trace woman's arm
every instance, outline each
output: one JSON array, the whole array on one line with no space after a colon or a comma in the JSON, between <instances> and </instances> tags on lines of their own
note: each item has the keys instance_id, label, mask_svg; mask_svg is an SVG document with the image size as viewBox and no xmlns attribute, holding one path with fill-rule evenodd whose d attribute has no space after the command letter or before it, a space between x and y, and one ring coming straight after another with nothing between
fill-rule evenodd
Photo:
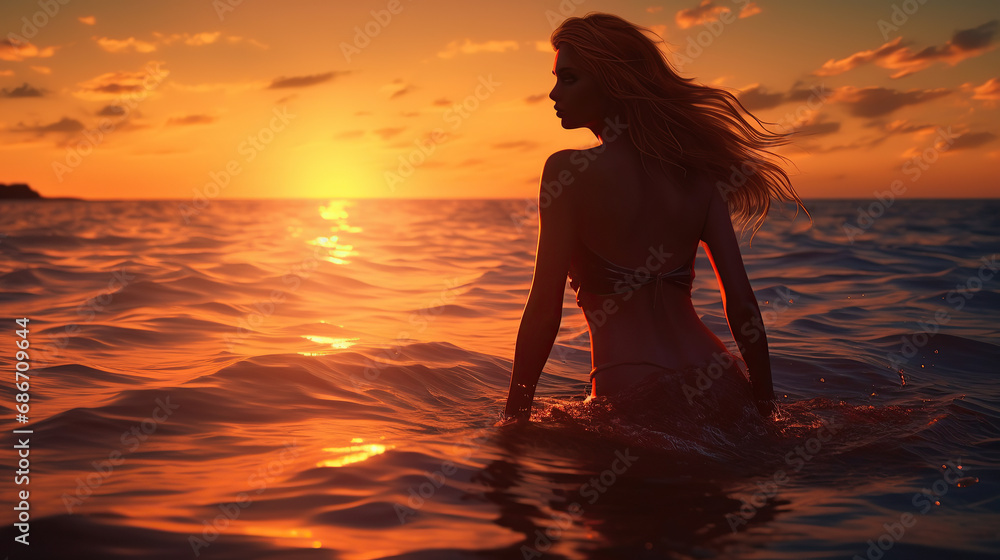
<instances>
[{"instance_id":1,"label":"woman's arm","mask_svg":"<svg viewBox=\"0 0 1000 560\"><path fill-rule=\"evenodd\" d=\"M715 190L701 238L720 285L723 305L730 330L748 368L754 400L763 411L770 411L774 397L768 346L760 311L746 272L737 240L727 206L721 195Z\"/></svg>"},{"instance_id":2,"label":"woman's arm","mask_svg":"<svg viewBox=\"0 0 1000 560\"><path fill-rule=\"evenodd\" d=\"M524 419L529 417L535 388L559 329L568 268L575 232L569 191L570 176L568 155L570 150L554 153L547 161L542 174L539 201L539 235L532 281L528 297L517 334L509 393L503 416Z\"/></svg>"}]
</instances>

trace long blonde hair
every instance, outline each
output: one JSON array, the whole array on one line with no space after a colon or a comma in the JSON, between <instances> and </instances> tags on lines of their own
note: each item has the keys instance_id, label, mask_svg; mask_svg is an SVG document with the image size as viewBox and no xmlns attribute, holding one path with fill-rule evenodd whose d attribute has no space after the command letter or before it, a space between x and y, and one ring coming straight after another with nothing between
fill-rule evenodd
<instances>
[{"instance_id":1,"label":"long blonde hair","mask_svg":"<svg viewBox=\"0 0 1000 560\"><path fill-rule=\"evenodd\" d=\"M597 78L605 92L626 116L629 136L645 160L649 158L680 168L686 175L689 170L700 172L716 183L728 205L730 213L745 226L752 223L754 233L760 228L769 211L772 199L793 203L805 210L786 173L772 158L788 159L767 150L788 143L793 132L771 132L728 91L695 83L693 79L680 77L671 67L653 32L614 15L597 12L565 20L551 35L552 47L557 50L560 43L570 44L580 54L580 64ZM756 130L740 111L758 123L763 130ZM738 169L740 178L739 184L729 180Z\"/></svg>"}]
</instances>

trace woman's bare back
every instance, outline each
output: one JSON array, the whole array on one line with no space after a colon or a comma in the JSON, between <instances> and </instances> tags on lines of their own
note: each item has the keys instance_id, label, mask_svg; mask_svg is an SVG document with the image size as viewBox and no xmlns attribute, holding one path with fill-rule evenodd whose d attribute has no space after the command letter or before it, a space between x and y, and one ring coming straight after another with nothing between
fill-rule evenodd
<instances>
[{"instance_id":1,"label":"woman's bare back","mask_svg":"<svg viewBox=\"0 0 1000 560\"><path fill-rule=\"evenodd\" d=\"M595 149L572 154L571 160L588 162L587 168L577 174L581 179L573 185L575 220L579 240L596 253L610 261L628 268L646 271L653 275L691 264L696 253L711 203L713 185L685 183L683 175L670 173L654 165L644 170L637 153L606 144ZM692 305L689 291L679 286L663 283L657 300L654 284L616 295L600 295L580 291L579 299L590 328L596 394L625 389L647 377L653 364L672 369L705 365L726 348L703 324ZM687 181L697 181L690 173Z\"/></svg>"},{"instance_id":2,"label":"woman's bare back","mask_svg":"<svg viewBox=\"0 0 1000 560\"><path fill-rule=\"evenodd\" d=\"M646 30L613 15L596 13L566 20L551 36L556 55L552 71L557 81L548 95L563 129L588 128L602 144L593 150L561 150L548 158L542 172L539 199L539 236L531 285L518 330L505 416L523 419L529 414L535 388L559 330L567 274L571 278L590 328L595 392L613 391L602 379L629 385L629 377L640 378L636 363L647 370L675 370L705 366L726 353L725 346L701 322L690 300L692 262L700 242L719 282L726 319L748 370L750 384L739 370L729 377L734 394L749 389L754 402L766 409L774 399L768 350L759 308L744 266L730 215L731 205L741 217L763 219L772 199L800 202L781 168L769 160L767 148L787 143L786 134L757 130L740 112L746 112L733 94L676 75ZM749 166L752 176L723 195L712 181L677 174L681 166L706 171L705 176L728 173L732 165ZM645 265L644 276L630 290L622 283ZM649 168L642 166L640 152L648 156ZM554 195L549 188L554 184L564 194Z\"/></svg>"}]
</instances>

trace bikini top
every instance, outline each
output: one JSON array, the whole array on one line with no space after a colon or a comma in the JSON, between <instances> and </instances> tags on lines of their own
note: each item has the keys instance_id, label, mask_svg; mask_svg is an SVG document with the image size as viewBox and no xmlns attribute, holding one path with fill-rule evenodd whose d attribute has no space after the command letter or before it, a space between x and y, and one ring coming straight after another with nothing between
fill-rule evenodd
<instances>
[{"instance_id":1,"label":"bikini top","mask_svg":"<svg viewBox=\"0 0 1000 560\"><path fill-rule=\"evenodd\" d=\"M690 290L694 279L693 261L668 271L658 272L666 255L662 252L651 251L654 263L647 259L647 266L634 269L624 267L610 261L595 252L578 238L576 246L571 256L569 270L570 286L577 294L577 302L580 306L579 294L581 290L596 295L609 295L620 294L641 288L647 285L655 283L654 308L658 305L660 286L663 282L670 282L677 286Z\"/></svg>"}]
</instances>

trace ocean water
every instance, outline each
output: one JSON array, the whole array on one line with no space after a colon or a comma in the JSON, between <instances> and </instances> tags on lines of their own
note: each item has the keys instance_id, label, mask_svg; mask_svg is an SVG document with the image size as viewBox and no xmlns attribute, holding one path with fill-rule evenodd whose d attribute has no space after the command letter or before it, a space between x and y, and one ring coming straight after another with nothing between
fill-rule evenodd
<instances>
[{"instance_id":1,"label":"ocean water","mask_svg":"<svg viewBox=\"0 0 1000 560\"><path fill-rule=\"evenodd\" d=\"M538 225L531 201L211 200L201 209L175 202L4 202L0 208L0 357L7 375L1 388L3 546L10 559L455 559L838 558L975 559L1000 557L1000 345L1000 200L809 201L813 223L776 214L743 252L766 325L780 407L771 422L741 434L681 434L628 422L597 401L586 403L590 347L584 317L567 288L561 331L539 386L531 425L496 427L506 396L515 335L531 276ZM731 345L713 274L702 253L692 296L705 323ZM17 421L16 353L25 336L29 344L27 423Z\"/></svg>"}]
</instances>

